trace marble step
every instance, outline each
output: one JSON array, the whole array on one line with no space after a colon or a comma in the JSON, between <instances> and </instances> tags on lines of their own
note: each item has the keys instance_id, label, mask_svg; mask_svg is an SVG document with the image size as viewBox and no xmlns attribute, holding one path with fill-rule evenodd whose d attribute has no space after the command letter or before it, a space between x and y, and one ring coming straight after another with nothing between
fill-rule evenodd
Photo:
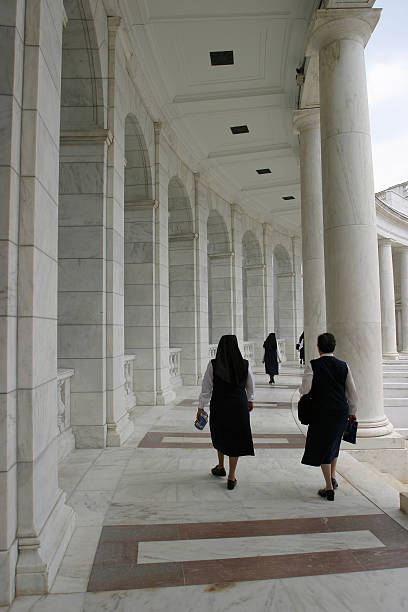
<instances>
[{"instance_id":1,"label":"marble step","mask_svg":"<svg viewBox=\"0 0 408 612\"><path fill-rule=\"evenodd\" d=\"M393 362L383 362L383 370L386 371L408 370L408 362L404 361L404 362L399 361L395 361Z\"/></svg>"},{"instance_id":2,"label":"marble step","mask_svg":"<svg viewBox=\"0 0 408 612\"><path fill-rule=\"evenodd\" d=\"M384 406L387 407L403 407L408 409L408 397L385 397L384 400Z\"/></svg>"},{"instance_id":3,"label":"marble step","mask_svg":"<svg viewBox=\"0 0 408 612\"><path fill-rule=\"evenodd\" d=\"M408 383L408 370L400 370L398 371L384 371L383 374L383 378L386 379L391 379L398 378L402 381L406 380Z\"/></svg>"},{"instance_id":4,"label":"marble step","mask_svg":"<svg viewBox=\"0 0 408 612\"><path fill-rule=\"evenodd\" d=\"M383 386L384 390L384 398L404 398L408 397L408 382L402 383L394 383L385 382Z\"/></svg>"}]
</instances>

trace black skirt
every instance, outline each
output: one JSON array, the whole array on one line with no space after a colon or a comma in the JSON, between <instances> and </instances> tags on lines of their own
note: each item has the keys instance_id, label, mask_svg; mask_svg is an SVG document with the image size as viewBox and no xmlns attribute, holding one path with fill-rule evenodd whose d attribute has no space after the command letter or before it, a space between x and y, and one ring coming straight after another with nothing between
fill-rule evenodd
<instances>
[{"instance_id":1,"label":"black skirt","mask_svg":"<svg viewBox=\"0 0 408 612\"><path fill-rule=\"evenodd\" d=\"M241 386L235 387L226 383L214 375L214 382L213 391L210 403L210 427L212 442L215 449L228 456L235 457L255 454L253 444L247 396L245 386Z\"/></svg>"},{"instance_id":2,"label":"black skirt","mask_svg":"<svg viewBox=\"0 0 408 612\"><path fill-rule=\"evenodd\" d=\"M314 466L319 466L323 464L330 464L339 454L341 440L348 420L348 409L346 406L345 409L327 412L323 409L319 410L320 415L318 421L309 425L308 428L305 449L302 461L303 464Z\"/></svg>"},{"instance_id":3,"label":"black skirt","mask_svg":"<svg viewBox=\"0 0 408 612\"><path fill-rule=\"evenodd\" d=\"M270 375L275 375L279 374L279 368L277 354L277 349L265 349L264 364L265 362L265 372Z\"/></svg>"}]
</instances>

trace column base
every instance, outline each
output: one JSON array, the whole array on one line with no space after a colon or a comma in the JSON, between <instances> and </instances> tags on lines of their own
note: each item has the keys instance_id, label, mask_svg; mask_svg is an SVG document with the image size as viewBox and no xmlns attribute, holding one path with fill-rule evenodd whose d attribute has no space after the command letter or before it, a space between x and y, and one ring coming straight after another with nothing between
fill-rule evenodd
<instances>
[{"instance_id":1,"label":"column base","mask_svg":"<svg viewBox=\"0 0 408 612\"><path fill-rule=\"evenodd\" d=\"M17 550L17 540L15 540L9 549L0 552L0 606L10 606L15 596L15 576L18 551Z\"/></svg>"},{"instance_id":2,"label":"column base","mask_svg":"<svg viewBox=\"0 0 408 612\"><path fill-rule=\"evenodd\" d=\"M18 537L18 549L19 553L16 571L16 595L32 595L48 593L52 585L75 527L75 520L76 516L72 508L65 504L66 494L61 491L58 500L46 522L37 536L33 537Z\"/></svg>"},{"instance_id":3,"label":"column base","mask_svg":"<svg viewBox=\"0 0 408 612\"><path fill-rule=\"evenodd\" d=\"M163 389L157 393L156 401L157 405L165 405L171 403L176 397L174 390L170 387L165 388L167 389Z\"/></svg>"},{"instance_id":4,"label":"column base","mask_svg":"<svg viewBox=\"0 0 408 612\"><path fill-rule=\"evenodd\" d=\"M400 510L408 514L408 494L404 492L400 492Z\"/></svg>"},{"instance_id":5,"label":"column base","mask_svg":"<svg viewBox=\"0 0 408 612\"><path fill-rule=\"evenodd\" d=\"M71 427L59 434L57 441L58 451L58 462L59 462L69 455L75 448L75 437L72 431Z\"/></svg>"},{"instance_id":6,"label":"column base","mask_svg":"<svg viewBox=\"0 0 408 612\"><path fill-rule=\"evenodd\" d=\"M359 421L358 432L358 438L375 438L385 436L393 432L393 426L386 416L384 418L378 421Z\"/></svg>"},{"instance_id":7,"label":"column base","mask_svg":"<svg viewBox=\"0 0 408 612\"><path fill-rule=\"evenodd\" d=\"M383 353L383 359L392 360L398 360L399 358L399 353L397 352L394 352L390 353Z\"/></svg>"},{"instance_id":8,"label":"column base","mask_svg":"<svg viewBox=\"0 0 408 612\"><path fill-rule=\"evenodd\" d=\"M107 425L99 425L77 426L73 425L72 429L75 436L75 445L77 449L84 448L105 448L106 446Z\"/></svg>"},{"instance_id":9,"label":"column base","mask_svg":"<svg viewBox=\"0 0 408 612\"><path fill-rule=\"evenodd\" d=\"M129 414L126 412L117 422L112 424L108 423L107 428L106 447L120 447L130 436L134 430L134 426L133 422L129 418Z\"/></svg>"}]
</instances>

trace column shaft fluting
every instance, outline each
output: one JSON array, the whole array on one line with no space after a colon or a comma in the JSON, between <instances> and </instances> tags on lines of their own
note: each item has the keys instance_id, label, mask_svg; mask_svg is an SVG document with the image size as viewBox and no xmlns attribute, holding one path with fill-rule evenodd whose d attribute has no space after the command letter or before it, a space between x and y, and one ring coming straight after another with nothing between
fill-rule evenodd
<instances>
[{"instance_id":1,"label":"column shaft fluting","mask_svg":"<svg viewBox=\"0 0 408 612\"><path fill-rule=\"evenodd\" d=\"M381 311L382 349L384 358L396 359L398 357L396 341L395 297L392 252L391 242L388 240L379 240L379 261L380 283Z\"/></svg>"},{"instance_id":2,"label":"column shaft fluting","mask_svg":"<svg viewBox=\"0 0 408 612\"><path fill-rule=\"evenodd\" d=\"M305 361L318 357L317 346L317 336L325 331L326 319L324 260L323 217L321 161L320 122L320 113L318 109L296 111L294 115L294 127L299 134L300 142L301 205L302 239L303 284L304 331L305 343Z\"/></svg>"},{"instance_id":3,"label":"column shaft fluting","mask_svg":"<svg viewBox=\"0 0 408 612\"><path fill-rule=\"evenodd\" d=\"M384 414L380 298L376 218L364 48L378 20L380 11L373 9L328 9L317 11L309 41L309 55L312 48L319 55L320 107L322 150L322 174L323 194L327 329L337 337L337 357L347 361L354 376L358 393L359 435L365 437L383 435L392 431L392 426Z\"/></svg>"}]
</instances>

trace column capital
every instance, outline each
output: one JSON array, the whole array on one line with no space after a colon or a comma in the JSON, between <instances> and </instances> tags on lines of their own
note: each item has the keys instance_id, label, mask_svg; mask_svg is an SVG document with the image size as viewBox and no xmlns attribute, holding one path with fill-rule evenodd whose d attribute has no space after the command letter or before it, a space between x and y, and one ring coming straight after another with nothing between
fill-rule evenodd
<instances>
[{"instance_id":1,"label":"column capital","mask_svg":"<svg viewBox=\"0 0 408 612\"><path fill-rule=\"evenodd\" d=\"M305 130L310 129L320 129L320 108L318 107L305 109L297 110L293 113L293 124L295 133L298 134Z\"/></svg>"},{"instance_id":2,"label":"column capital","mask_svg":"<svg viewBox=\"0 0 408 612\"><path fill-rule=\"evenodd\" d=\"M118 16L109 16L108 15L107 20L108 31L111 32L117 33L120 27L122 19L122 17Z\"/></svg>"},{"instance_id":3,"label":"column capital","mask_svg":"<svg viewBox=\"0 0 408 612\"><path fill-rule=\"evenodd\" d=\"M377 24L381 14L381 9L367 8L335 8L333 9L321 9L316 11L312 20L307 37L305 55L308 56L318 54L321 49L332 42L344 39L355 40L365 46Z\"/></svg>"},{"instance_id":4,"label":"column capital","mask_svg":"<svg viewBox=\"0 0 408 612\"><path fill-rule=\"evenodd\" d=\"M388 246L388 245L392 246L392 241L390 238L386 237L379 236L378 238L378 242L379 246Z\"/></svg>"}]
</instances>

